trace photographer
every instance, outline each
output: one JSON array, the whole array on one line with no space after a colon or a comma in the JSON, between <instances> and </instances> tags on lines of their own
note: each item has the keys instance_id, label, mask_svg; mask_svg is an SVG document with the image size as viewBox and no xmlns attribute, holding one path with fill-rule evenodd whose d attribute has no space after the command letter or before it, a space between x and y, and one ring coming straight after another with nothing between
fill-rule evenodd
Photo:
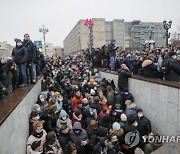
<instances>
[{"instance_id":1,"label":"photographer","mask_svg":"<svg viewBox=\"0 0 180 154\"><path fill-rule=\"evenodd\" d=\"M17 67L15 63L12 59L8 59L6 63L0 70L0 99L4 98L7 95L12 92L13 88L17 86L18 78L18 74Z\"/></svg>"}]
</instances>

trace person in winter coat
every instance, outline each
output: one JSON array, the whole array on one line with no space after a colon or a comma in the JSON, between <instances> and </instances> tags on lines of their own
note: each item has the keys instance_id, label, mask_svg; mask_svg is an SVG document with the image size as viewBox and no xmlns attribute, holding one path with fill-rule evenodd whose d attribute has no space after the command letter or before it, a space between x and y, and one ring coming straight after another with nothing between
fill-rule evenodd
<instances>
[{"instance_id":1,"label":"person in winter coat","mask_svg":"<svg viewBox=\"0 0 180 154\"><path fill-rule=\"evenodd\" d=\"M156 142L147 143L144 148L144 153L146 154L150 154L157 149L163 145L163 143L162 142L158 142L156 139L156 138L160 138L159 134L155 132L151 132L153 133L149 134L149 139L150 137L152 141L154 137L154 141Z\"/></svg>"},{"instance_id":2,"label":"person in winter coat","mask_svg":"<svg viewBox=\"0 0 180 154\"><path fill-rule=\"evenodd\" d=\"M63 124L67 125L68 129L71 130L72 128L72 122L70 118L69 117L69 116L66 111L62 109L60 112L59 117L56 124L57 128L56 126L56 129L58 133L62 125L65 125Z\"/></svg>"},{"instance_id":3,"label":"person in winter coat","mask_svg":"<svg viewBox=\"0 0 180 154\"><path fill-rule=\"evenodd\" d=\"M134 102L134 98L132 94L128 91L128 88L125 88L123 92L121 92L121 102L120 100L121 105L121 109L124 111L126 108L125 101L127 100L131 100L131 102Z\"/></svg>"},{"instance_id":4,"label":"person in winter coat","mask_svg":"<svg viewBox=\"0 0 180 154\"><path fill-rule=\"evenodd\" d=\"M114 103L115 99L114 92L111 86L107 86L106 90L107 88L107 101L108 105L111 105L113 109L115 107Z\"/></svg>"},{"instance_id":5,"label":"person in winter coat","mask_svg":"<svg viewBox=\"0 0 180 154\"><path fill-rule=\"evenodd\" d=\"M16 64L19 72L19 87L25 87L27 84L27 69L26 71L27 65L27 60L28 56L27 58L28 54L27 50L24 46L23 48L22 41L20 39L16 39L16 47L14 47L12 53L12 57Z\"/></svg>"},{"instance_id":6,"label":"person in winter coat","mask_svg":"<svg viewBox=\"0 0 180 154\"><path fill-rule=\"evenodd\" d=\"M82 97L80 90L76 90L75 95L72 99L71 103L72 109L75 107L78 101L83 99L83 95Z\"/></svg>"},{"instance_id":7,"label":"person in winter coat","mask_svg":"<svg viewBox=\"0 0 180 154\"><path fill-rule=\"evenodd\" d=\"M178 63L178 61L176 59L177 57L175 52L169 52L169 58L168 58L164 60L168 61L167 64L168 69L167 73L164 74L165 80L176 81L178 81L179 83L180 79L180 63Z\"/></svg>"},{"instance_id":8,"label":"person in winter coat","mask_svg":"<svg viewBox=\"0 0 180 154\"><path fill-rule=\"evenodd\" d=\"M79 153L83 153L85 154L86 152L86 148L89 142L89 140L86 130L82 129L81 123L79 122L75 122L73 126L73 128L70 132L70 140L74 143L76 144L77 148Z\"/></svg>"},{"instance_id":9,"label":"person in winter coat","mask_svg":"<svg viewBox=\"0 0 180 154\"><path fill-rule=\"evenodd\" d=\"M110 61L109 65L112 71L116 70L115 69L116 57L116 51L118 48L119 47L115 47L115 40L112 40L109 46L108 47L109 53L109 57Z\"/></svg>"},{"instance_id":10,"label":"person in winter coat","mask_svg":"<svg viewBox=\"0 0 180 154\"><path fill-rule=\"evenodd\" d=\"M28 54L27 62L28 80L29 84L30 82L32 83L36 83L36 48L32 41L31 42L29 34L24 34L24 38L23 45L27 50Z\"/></svg>"},{"instance_id":11,"label":"person in winter coat","mask_svg":"<svg viewBox=\"0 0 180 154\"><path fill-rule=\"evenodd\" d=\"M119 143L123 144L124 138L123 134L124 136L124 130L123 130L118 122L114 122L111 129L109 130L109 134L112 135L113 134L117 135L119 142Z\"/></svg>"},{"instance_id":12,"label":"person in winter coat","mask_svg":"<svg viewBox=\"0 0 180 154\"><path fill-rule=\"evenodd\" d=\"M69 132L70 131L67 125L66 124L62 124L60 128L59 134L58 137L59 142L63 150L64 150L69 141L70 141Z\"/></svg>"},{"instance_id":13,"label":"person in winter coat","mask_svg":"<svg viewBox=\"0 0 180 154\"><path fill-rule=\"evenodd\" d=\"M151 124L150 120L146 117L144 116L143 111L142 109L137 109L137 118L138 116L137 120L138 124L138 129L141 135L144 136L148 136L151 132L152 131L151 128Z\"/></svg>"},{"instance_id":14,"label":"person in winter coat","mask_svg":"<svg viewBox=\"0 0 180 154\"><path fill-rule=\"evenodd\" d=\"M91 121L86 130L89 138L89 147L88 151L92 152L92 153L96 151L96 147L95 147L96 145L101 146L102 146L102 145L106 138L106 136L108 132L109 131L105 128L100 126L98 126L98 121L96 120L91 120Z\"/></svg>"},{"instance_id":15,"label":"person in winter coat","mask_svg":"<svg viewBox=\"0 0 180 154\"><path fill-rule=\"evenodd\" d=\"M11 59L9 59L3 66L0 70L0 90L1 88L0 95L0 99L4 98L7 95L12 92L13 88L13 84L16 88L16 86L18 82L18 76L19 76L15 62Z\"/></svg>"},{"instance_id":16,"label":"person in winter coat","mask_svg":"<svg viewBox=\"0 0 180 154\"><path fill-rule=\"evenodd\" d=\"M39 141L34 141L31 146L31 149L30 154L43 154L44 152L43 148L44 144L44 141L43 143L40 139Z\"/></svg>"},{"instance_id":17,"label":"person in winter coat","mask_svg":"<svg viewBox=\"0 0 180 154\"><path fill-rule=\"evenodd\" d=\"M154 78L158 77L157 76L157 65L154 64L155 58L156 57L152 54L148 55L147 57L142 64L142 67L144 71L144 73L143 73L145 77Z\"/></svg>"},{"instance_id":18,"label":"person in winter coat","mask_svg":"<svg viewBox=\"0 0 180 154\"><path fill-rule=\"evenodd\" d=\"M56 133L54 131L50 131L47 135L46 137L45 152L47 154L63 154L63 152L60 144L56 136Z\"/></svg>"},{"instance_id":19,"label":"person in winter coat","mask_svg":"<svg viewBox=\"0 0 180 154\"><path fill-rule=\"evenodd\" d=\"M127 100L125 101L126 109L124 113L125 113L127 117L134 116L136 116L137 112L136 104L132 102L130 101L132 100Z\"/></svg>"},{"instance_id":20,"label":"person in winter coat","mask_svg":"<svg viewBox=\"0 0 180 154\"><path fill-rule=\"evenodd\" d=\"M105 145L106 149L105 147L107 154L117 154L122 151L121 147L119 143L117 135L113 134L111 135L109 135L107 140L105 140Z\"/></svg>"},{"instance_id":21,"label":"person in winter coat","mask_svg":"<svg viewBox=\"0 0 180 154\"><path fill-rule=\"evenodd\" d=\"M64 154L80 154L78 152L77 145L74 143L70 141L66 146L64 152Z\"/></svg>"},{"instance_id":22,"label":"person in winter coat","mask_svg":"<svg viewBox=\"0 0 180 154\"><path fill-rule=\"evenodd\" d=\"M118 87L120 91L124 91L125 88L128 88L128 78L131 77L131 72L128 67L124 64L123 65L122 63L121 68L118 75Z\"/></svg>"},{"instance_id":23,"label":"person in winter coat","mask_svg":"<svg viewBox=\"0 0 180 154\"><path fill-rule=\"evenodd\" d=\"M34 131L33 130L32 135L30 135L27 141L27 154L30 154L31 150L31 146L34 141L42 141L44 144L46 140L46 135L47 135L46 131L43 129L43 125L44 121L37 121L33 123L33 127Z\"/></svg>"}]
</instances>

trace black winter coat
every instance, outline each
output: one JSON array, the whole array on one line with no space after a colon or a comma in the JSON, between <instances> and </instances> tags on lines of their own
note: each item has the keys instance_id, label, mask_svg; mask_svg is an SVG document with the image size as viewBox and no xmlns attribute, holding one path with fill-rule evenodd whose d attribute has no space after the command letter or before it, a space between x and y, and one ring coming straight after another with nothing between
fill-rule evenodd
<instances>
[{"instance_id":1,"label":"black winter coat","mask_svg":"<svg viewBox=\"0 0 180 154\"><path fill-rule=\"evenodd\" d=\"M15 46L17 47L13 48L12 55L12 57L16 64L20 64L27 63L28 53L26 48L22 46L20 47Z\"/></svg>"},{"instance_id":2,"label":"black winter coat","mask_svg":"<svg viewBox=\"0 0 180 154\"><path fill-rule=\"evenodd\" d=\"M28 62L35 62L36 60L36 50L35 46L31 40L27 41L24 40L23 42L23 46L27 49L28 53Z\"/></svg>"},{"instance_id":3,"label":"black winter coat","mask_svg":"<svg viewBox=\"0 0 180 154\"><path fill-rule=\"evenodd\" d=\"M61 146L64 151L66 145L67 145L70 140L69 133L65 134L63 134L60 130L59 134L58 139Z\"/></svg>"},{"instance_id":4,"label":"black winter coat","mask_svg":"<svg viewBox=\"0 0 180 154\"><path fill-rule=\"evenodd\" d=\"M125 87L126 89L128 86L128 78L131 77L131 73L130 70L128 70L120 69L118 77L118 86L121 91L123 91Z\"/></svg>"},{"instance_id":5,"label":"black winter coat","mask_svg":"<svg viewBox=\"0 0 180 154\"><path fill-rule=\"evenodd\" d=\"M153 78L157 77L157 66L153 64L154 63L150 60L149 59L145 60L142 64L143 70L144 73L142 74L146 77Z\"/></svg>"},{"instance_id":6,"label":"black winter coat","mask_svg":"<svg viewBox=\"0 0 180 154\"><path fill-rule=\"evenodd\" d=\"M178 63L178 61L172 58L167 59L170 61L168 63L169 71L166 75L165 73L165 80L176 81L180 81L180 63Z\"/></svg>"},{"instance_id":7,"label":"black winter coat","mask_svg":"<svg viewBox=\"0 0 180 154\"><path fill-rule=\"evenodd\" d=\"M144 116L143 117L139 118L141 119L137 118L138 126L137 127L141 135L141 136L148 135L151 133L151 123L149 119Z\"/></svg>"}]
</instances>

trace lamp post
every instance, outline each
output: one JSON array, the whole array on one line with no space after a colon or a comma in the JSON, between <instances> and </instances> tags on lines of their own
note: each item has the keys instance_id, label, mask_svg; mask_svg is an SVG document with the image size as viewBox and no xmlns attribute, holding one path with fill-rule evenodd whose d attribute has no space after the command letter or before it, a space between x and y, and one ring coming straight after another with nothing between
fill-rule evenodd
<instances>
[{"instance_id":1,"label":"lamp post","mask_svg":"<svg viewBox=\"0 0 180 154\"><path fill-rule=\"evenodd\" d=\"M43 33L44 47L45 53L46 55L46 45L45 36L47 32L49 32L48 28L47 28L43 25L40 29L39 27L39 32Z\"/></svg>"},{"instance_id":2,"label":"lamp post","mask_svg":"<svg viewBox=\"0 0 180 154\"><path fill-rule=\"evenodd\" d=\"M87 26L89 30L89 42L88 46L91 51L93 45L93 41L92 28L94 24L92 19L88 19L90 20L86 19L85 24L84 22L85 26Z\"/></svg>"},{"instance_id":3,"label":"lamp post","mask_svg":"<svg viewBox=\"0 0 180 154\"><path fill-rule=\"evenodd\" d=\"M166 39L166 47L168 47L168 38L170 38L170 33L168 31L171 27L172 23L171 19L168 23L165 19L163 22L164 29L166 30L164 37L165 35Z\"/></svg>"}]
</instances>

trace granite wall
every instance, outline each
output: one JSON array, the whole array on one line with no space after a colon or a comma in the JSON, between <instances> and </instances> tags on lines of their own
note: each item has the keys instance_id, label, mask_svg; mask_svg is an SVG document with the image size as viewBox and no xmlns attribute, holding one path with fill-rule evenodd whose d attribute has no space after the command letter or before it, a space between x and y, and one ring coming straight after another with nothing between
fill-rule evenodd
<instances>
[{"instance_id":1,"label":"granite wall","mask_svg":"<svg viewBox=\"0 0 180 154\"><path fill-rule=\"evenodd\" d=\"M0 154L25 154L26 152L26 144L29 133L29 113L30 115L32 105L36 102L37 98L40 93L41 89L41 80L39 80L30 91L22 100L19 104L13 111L9 116L3 123L0 127L0 140L1 138L0 145Z\"/></svg>"}]
</instances>

